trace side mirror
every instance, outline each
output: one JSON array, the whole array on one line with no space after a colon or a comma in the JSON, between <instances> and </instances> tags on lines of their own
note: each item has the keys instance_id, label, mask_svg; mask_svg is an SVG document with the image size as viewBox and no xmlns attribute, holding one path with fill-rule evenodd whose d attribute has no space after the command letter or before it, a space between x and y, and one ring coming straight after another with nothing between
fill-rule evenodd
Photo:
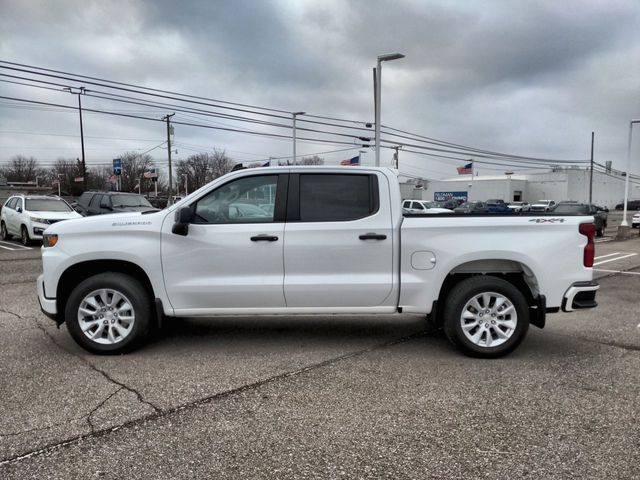
<instances>
[{"instance_id":1,"label":"side mirror","mask_svg":"<svg viewBox=\"0 0 640 480\"><path fill-rule=\"evenodd\" d=\"M22 213L22 207L19 207L19 205L16 209L16 210L18 213Z\"/></svg>"},{"instance_id":2,"label":"side mirror","mask_svg":"<svg viewBox=\"0 0 640 480\"><path fill-rule=\"evenodd\" d=\"M189 207L183 207L177 211L174 218L175 222L172 228L172 233L184 236L188 235L189 225L193 220L195 216L193 210Z\"/></svg>"}]
</instances>

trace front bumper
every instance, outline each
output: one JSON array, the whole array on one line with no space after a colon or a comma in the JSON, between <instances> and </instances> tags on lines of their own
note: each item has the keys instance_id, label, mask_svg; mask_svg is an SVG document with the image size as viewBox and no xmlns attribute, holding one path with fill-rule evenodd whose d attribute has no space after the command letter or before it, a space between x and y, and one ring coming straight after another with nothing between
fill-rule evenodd
<instances>
[{"instance_id":1,"label":"front bumper","mask_svg":"<svg viewBox=\"0 0 640 480\"><path fill-rule=\"evenodd\" d=\"M565 293L562 303L562 310L568 312L580 309L593 308L597 306L597 303L595 299L596 293L599 288L599 283L592 281L587 281L583 282L577 282L571 285Z\"/></svg>"},{"instance_id":2,"label":"front bumper","mask_svg":"<svg viewBox=\"0 0 640 480\"><path fill-rule=\"evenodd\" d=\"M56 299L46 297L44 287L44 275L40 275L37 280L37 287L38 299L42 312L48 317L56 321L58 316Z\"/></svg>"}]
</instances>

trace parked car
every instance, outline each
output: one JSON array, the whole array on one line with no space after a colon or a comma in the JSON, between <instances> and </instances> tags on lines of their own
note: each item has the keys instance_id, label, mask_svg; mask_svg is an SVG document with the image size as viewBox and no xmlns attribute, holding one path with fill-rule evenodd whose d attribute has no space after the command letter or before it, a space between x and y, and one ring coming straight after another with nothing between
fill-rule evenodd
<instances>
[{"instance_id":1,"label":"parked car","mask_svg":"<svg viewBox=\"0 0 640 480\"><path fill-rule=\"evenodd\" d=\"M439 208L444 208L449 210L453 210L462 204L466 202L465 201L461 199L449 199L451 200L433 202L438 205Z\"/></svg>"},{"instance_id":2,"label":"parked car","mask_svg":"<svg viewBox=\"0 0 640 480\"><path fill-rule=\"evenodd\" d=\"M488 213L512 214L513 212L504 201L495 202L490 200L484 203Z\"/></svg>"},{"instance_id":3,"label":"parked car","mask_svg":"<svg viewBox=\"0 0 640 480\"><path fill-rule=\"evenodd\" d=\"M633 215L632 222L632 228L636 228L640 227L640 213L636 213Z\"/></svg>"},{"instance_id":4,"label":"parked car","mask_svg":"<svg viewBox=\"0 0 640 480\"><path fill-rule=\"evenodd\" d=\"M56 196L26 195L19 194L9 197L0 211L0 231L2 240L7 240L15 236L20 237L21 243L26 246L34 240L41 240L43 233L48 226L63 220L82 218L65 200Z\"/></svg>"},{"instance_id":5,"label":"parked car","mask_svg":"<svg viewBox=\"0 0 640 480\"><path fill-rule=\"evenodd\" d=\"M146 211L159 210L152 206L150 202L143 196L135 193L89 191L84 193L78 198L76 210L83 216L90 216L103 214L127 212Z\"/></svg>"},{"instance_id":6,"label":"parked car","mask_svg":"<svg viewBox=\"0 0 640 480\"><path fill-rule=\"evenodd\" d=\"M43 312L60 324L66 321L68 333L86 350L101 354L121 353L136 347L163 317L197 317L238 315L345 314L387 315L405 313L429 316L455 345L468 355L491 358L508 354L524 340L530 324L543 328L547 313L596 307L597 283L593 281L594 227L591 216L567 216L561 221L537 224L525 217L491 215L482 217L419 215L403 217L398 175L393 169L287 166L237 170L217 179L167 209L150 214L132 213L114 229L114 217L99 216L52 225L45 234L42 253L43 270L37 281L38 297ZM261 198L265 192L275 192L275 214L261 222L214 216L207 218L210 212L225 212L240 199Z\"/></svg>"},{"instance_id":7,"label":"parked car","mask_svg":"<svg viewBox=\"0 0 640 480\"><path fill-rule=\"evenodd\" d=\"M531 205L530 210L532 212L549 212L556 206L556 201L543 199L544 200L539 200Z\"/></svg>"},{"instance_id":8,"label":"parked car","mask_svg":"<svg viewBox=\"0 0 640 480\"><path fill-rule=\"evenodd\" d=\"M421 214L450 213L454 213L452 209L442 208L438 202L431 202L423 200L404 200L402 205L404 213Z\"/></svg>"},{"instance_id":9,"label":"parked car","mask_svg":"<svg viewBox=\"0 0 640 480\"><path fill-rule=\"evenodd\" d=\"M454 213L463 213L467 214L472 213L488 213L488 209L484 203L479 201L473 201L469 202L465 202L458 207L454 209Z\"/></svg>"},{"instance_id":10,"label":"parked car","mask_svg":"<svg viewBox=\"0 0 640 480\"><path fill-rule=\"evenodd\" d=\"M598 209L595 205L578 203L560 203L554 208L553 213L560 215L592 215L594 218L594 222L596 229L596 235L601 238L607 225L607 213Z\"/></svg>"},{"instance_id":11,"label":"parked car","mask_svg":"<svg viewBox=\"0 0 640 480\"><path fill-rule=\"evenodd\" d=\"M487 199L485 203L499 204L503 204L507 203L502 199L499 199L495 198L497 199Z\"/></svg>"},{"instance_id":12,"label":"parked car","mask_svg":"<svg viewBox=\"0 0 640 480\"><path fill-rule=\"evenodd\" d=\"M507 205L514 213L519 213L526 212L530 211L530 206L527 202L519 201L514 201Z\"/></svg>"},{"instance_id":13,"label":"parked car","mask_svg":"<svg viewBox=\"0 0 640 480\"><path fill-rule=\"evenodd\" d=\"M627 203L627 210L640 210L640 200L628 200ZM624 208L624 203L622 202L615 206L615 210L623 210Z\"/></svg>"}]
</instances>

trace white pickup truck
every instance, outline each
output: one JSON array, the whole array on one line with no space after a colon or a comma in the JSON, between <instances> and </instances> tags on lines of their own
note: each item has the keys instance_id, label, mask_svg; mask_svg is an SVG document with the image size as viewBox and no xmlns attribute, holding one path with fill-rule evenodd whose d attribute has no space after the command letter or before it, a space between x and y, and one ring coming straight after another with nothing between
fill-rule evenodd
<instances>
[{"instance_id":1,"label":"white pickup truck","mask_svg":"<svg viewBox=\"0 0 640 480\"><path fill-rule=\"evenodd\" d=\"M549 214L516 216L435 214L429 215L404 214L396 172L382 168L306 167L269 167L235 171L216 180L163 211L104 215L57 223L46 230L42 246L43 274L36 280L41 310L59 324L66 322L70 334L85 350L103 354L129 351L166 317L207 317L219 315L422 314L443 327L448 338L467 355L493 358L510 352L524 339L530 323L543 328L546 313L594 307L598 284L592 281L595 230L592 216L553 216Z\"/></svg>"}]
</instances>

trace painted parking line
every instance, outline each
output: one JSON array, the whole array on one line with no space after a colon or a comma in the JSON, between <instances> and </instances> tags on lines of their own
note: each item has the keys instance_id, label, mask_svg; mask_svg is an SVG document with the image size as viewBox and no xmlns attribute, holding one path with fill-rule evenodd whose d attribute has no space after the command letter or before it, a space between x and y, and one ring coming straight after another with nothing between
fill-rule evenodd
<instances>
[{"instance_id":1,"label":"painted parking line","mask_svg":"<svg viewBox=\"0 0 640 480\"><path fill-rule=\"evenodd\" d=\"M0 241L0 248L12 251L28 250L32 250L34 248L23 246L24 245L15 244L3 241Z\"/></svg>"},{"instance_id":2,"label":"painted parking line","mask_svg":"<svg viewBox=\"0 0 640 480\"><path fill-rule=\"evenodd\" d=\"M595 257L595 260L599 260L599 259L621 254L621 252L617 252L613 253L604 255L598 256Z\"/></svg>"},{"instance_id":3,"label":"painted parking line","mask_svg":"<svg viewBox=\"0 0 640 480\"><path fill-rule=\"evenodd\" d=\"M640 272L622 271L613 270L599 269L594 269L595 271L609 273L621 274L634 275L640 275Z\"/></svg>"},{"instance_id":4,"label":"painted parking line","mask_svg":"<svg viewBox=\"0 0 640 480\"><path fill-rule=\"evenodd\" d=\"M601 265L602 264L611 262L627 258L638 255L636 254L638 253L632 253L628 254L605 260L600 261L593 264L593 266Z\"/></svg>"}]
</instances>

